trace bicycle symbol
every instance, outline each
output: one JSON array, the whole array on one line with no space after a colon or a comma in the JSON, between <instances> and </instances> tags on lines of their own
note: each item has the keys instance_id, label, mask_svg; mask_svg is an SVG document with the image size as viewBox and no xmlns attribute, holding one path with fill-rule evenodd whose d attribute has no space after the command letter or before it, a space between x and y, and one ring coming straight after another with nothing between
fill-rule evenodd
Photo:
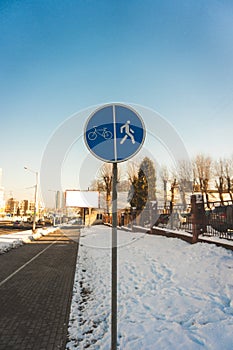
<instances>
[{"instance_id":1,"label":"bicycle symbol","mask_svg":"<svg viewBox=\"0 0 233 350\"><path fill-rule=\"evenodd\" d=\"M107 130L107 128L101 128L103 129L99 128L98 130L96 126L94 126L94 131L89 132L87 136L88 136L88 139L92 141L96 139L98 135L102 137L107 140L112 138L113 136L111 131Z\"/></svg>"}]
</instances>

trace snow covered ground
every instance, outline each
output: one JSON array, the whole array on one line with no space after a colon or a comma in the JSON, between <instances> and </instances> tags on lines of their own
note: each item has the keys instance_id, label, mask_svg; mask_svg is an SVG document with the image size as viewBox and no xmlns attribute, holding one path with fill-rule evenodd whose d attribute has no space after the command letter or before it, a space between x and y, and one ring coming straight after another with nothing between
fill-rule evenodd
<instances>
[{"instance_id":1,"label":"snow covered ground","mask_svg":"<svg viewBox=\"0 0 233 350\"><path fill-rule=\"evenodd\" d=\"M16 248L24 243L26 243L39 238L43 235L46 235L51 232L57 229L58 228L51 227L50 228L42 229L37 229L36 233L32 233L32 230L19 231L15 233L10 234L0 235L0 254L2 254L10 250L11 249Z\"/></svg>"},{"instance_id":2,"label":"snow covered ground","mask_svg":"<svg viewBox=\"0 0 233 350\"><path fill-rule=\"evenodd\" d=\"M178 239L127 232L118 230L119 245L118 252L118 335L119 349L126 350L172 350L176 349L189 350L207 349L216 350L222 349L227 350L233 350L233 252L217 246L203 243L192 245ZM76 349L94 349L109 350L111 342L111 307L110 303L111 297L111 228L100 226L82 229L75 281L69 327L69 339L66 348L71 350Z\"/></svg>"},{"instance_id":3,"label":"snow covered ground","mask_svg":"<svg viewBox=\"0 0 233 350\"><path fill-rule=\"evenodd\" d=\"M203 243L192 245L177 239L127 232L118 230L118 335L119 349L133 350L172 350L180 349L191 350L206 349L217 350L221 349L232 350L233 339L232 335L233 319L233 252L216 246ZM79 349L110 350L111 332L110 326L111 316L111 228L100 226L82 229L69 325L69 339L66 348L70 350ZM50 228L45 230L39 229L36 235L32 235L32 231L23 231L13 234L0 236L0 254L47 233L57 228Z\"/></svg>"}]
</instances>

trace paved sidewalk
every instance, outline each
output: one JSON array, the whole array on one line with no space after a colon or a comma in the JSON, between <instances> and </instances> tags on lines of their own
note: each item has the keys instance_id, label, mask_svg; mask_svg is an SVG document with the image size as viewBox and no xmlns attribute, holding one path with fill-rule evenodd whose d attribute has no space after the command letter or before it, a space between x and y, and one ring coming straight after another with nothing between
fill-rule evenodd
<instances>
[{"instance_id":1,"label":"paved sidewalk","mask_svg":"<svg viewBox=\"0 0 233 350\"><path fill-rule=\"evenodd\" d=\"M59 230L34 242L12 250L7 253L0 255L0 350L46 350L65 349L70 308L78 247L78 243L63 235ZM78 232L76 232L76 239L78 236Z\"/></svg>"}]
</instances>

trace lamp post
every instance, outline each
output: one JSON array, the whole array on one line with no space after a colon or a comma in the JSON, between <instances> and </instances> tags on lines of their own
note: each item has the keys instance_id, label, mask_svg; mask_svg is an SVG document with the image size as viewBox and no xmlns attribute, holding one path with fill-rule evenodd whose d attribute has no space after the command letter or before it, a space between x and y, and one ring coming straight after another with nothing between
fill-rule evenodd
<instances>
[{"instance_id":1,"label":"lamp post","mask_svg":"<svg viewBox=\"0 0 233 350\"><path fill-rule=\"evenodd\" d=\"M54 209L53 222L53 226L56 226L56 221L57 207L57 192L58 191L54 190L49 189L48 191L50 192L54 192L55 194L55 200Z\"/></svg>"},{"instance_id":2,"label":"lamp post","mask_svg":"<svg viewBox=\"0 0 233 350\"><path fill-rule=\"evenodd\" d=\"M35 232L36 226L36 215L38 203L37 195L38 193L38 172L31 169L25 166L24 169L29 171L35 174L36 176L35 190L34 199L34 207L33 222L32 231Z\"/></svg>"}]
</instances>

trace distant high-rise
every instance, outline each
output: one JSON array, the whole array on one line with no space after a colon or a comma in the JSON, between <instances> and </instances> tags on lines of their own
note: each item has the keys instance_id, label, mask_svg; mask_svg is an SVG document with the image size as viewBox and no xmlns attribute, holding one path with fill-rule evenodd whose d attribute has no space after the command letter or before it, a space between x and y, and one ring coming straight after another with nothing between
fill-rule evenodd
<instances>
[{"instance_id":1,"label":"distant high-rise","mask_svg":"<svg viewBox=\"0 0 233 350\"><path fill-rule=\"evenodd\" d=\"M61 200L60 191L57 191L56 194L56 209L60 209L61 207Z\"/></svg>"}]
</instances>

